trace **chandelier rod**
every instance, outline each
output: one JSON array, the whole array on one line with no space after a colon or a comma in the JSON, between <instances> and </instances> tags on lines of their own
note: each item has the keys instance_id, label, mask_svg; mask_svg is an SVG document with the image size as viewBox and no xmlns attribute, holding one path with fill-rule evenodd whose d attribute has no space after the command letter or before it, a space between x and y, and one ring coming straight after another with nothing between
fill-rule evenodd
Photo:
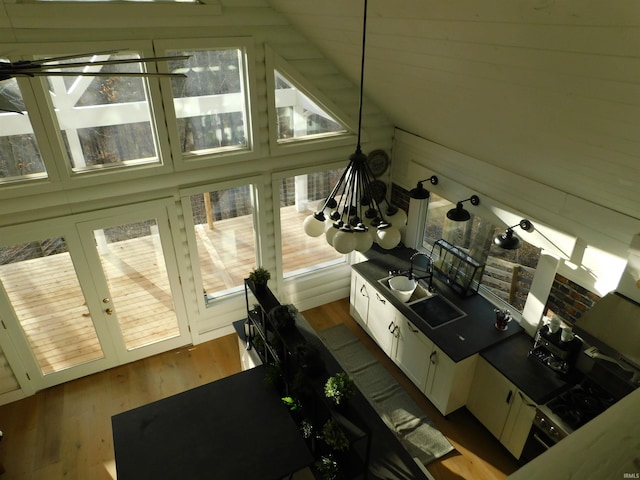
<instances>
[{"instance_id":1,"label":"chandelier rod","mask_svg":"<svg viewBox=\"0 0 640 480\"><path fill-rule=\"evenodd\" d=\"M358 130L356 151L359 153L361 152L361 129L362 121L363 99L364 80L365 60L366 35L367 15L367 6L368 0L364 0L363 28L362 35L362 48L361 59L360 82L359 110L358 119Z\"/></svg>"}]
</instances>

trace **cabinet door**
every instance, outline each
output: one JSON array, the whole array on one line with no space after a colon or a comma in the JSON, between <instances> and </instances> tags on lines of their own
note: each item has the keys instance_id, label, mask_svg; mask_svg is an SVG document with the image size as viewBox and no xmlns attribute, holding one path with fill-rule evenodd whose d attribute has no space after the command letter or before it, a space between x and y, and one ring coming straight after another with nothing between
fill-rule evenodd
<instances>
[{"instance_id":1,"label":"cabinet door","mask_svg":"<svg viewBox=\"0 0 640 480\"><path fill-rule=\"evenodd\" d=\"M360 325L366 328L368 316L370 293L374 289L358 274L353 271L352 277L351 306L352 304L354 311L352 315Z\"/></svg>"},{"instance_id":2,"label":"cabinet door","mask_svg":"<svg viewBox=\"0 0 640 480\"><path fill-rule=\"evenodd\" d=\"M511 407L504 426L502 434L500 439L502 443L510 452L515 458L520 458L522 451L532 425L536 409L534 402L527 398L519 389L514 396Z\"/></svg>"},{"instance_id":3,"label":"cabinet door","mask_svg":"<svg viewBox=\"0 0 640 480\"><path fill-rule=\"evenodd\" d=\"M429 356L429 370L425 389L424 393L443 415L449 414L448 405L454 379L456 372L456 364L443 352L438 347L434 346Z\"/></svg>"},{"instance_id":4,"label":"cabinet door","mask_svg":"<svg viewBox=\"0 0 640 480\"><path fill-rule=\"evenodd\" d=\"M397 318L398 322L398 334L397 343L394 361L421 391L425 389L429 367L429 355L433 349L433 343L407 319L402 315L398 314Z\"/></svg>"},{"instance_id":5,"label":"cabinet door","mask_svg":"<svg viewBox=\"0 0 640 480\"><path fill-rule=\"evenodd\" d=\"M371 294L369 301L368 321L367 324L370 334L384 352L393 359L394 354L393 349L395 344L394 339L397 332L396 313L397 311L393 305L378 292L373 290L373 287L369 287Z\"/></svg>"},{"instance_id":6,"label":"cabinet door","mask_svg":"<svg viewBox=\"0 0 640 480\"><path fill-rule=\"evenodd\" d=\"M468 401L466 406L471 412L496 438L500 438L516 389L512 383L485 360L481 357L478 362Z\"/></svg>"}]
</instances>

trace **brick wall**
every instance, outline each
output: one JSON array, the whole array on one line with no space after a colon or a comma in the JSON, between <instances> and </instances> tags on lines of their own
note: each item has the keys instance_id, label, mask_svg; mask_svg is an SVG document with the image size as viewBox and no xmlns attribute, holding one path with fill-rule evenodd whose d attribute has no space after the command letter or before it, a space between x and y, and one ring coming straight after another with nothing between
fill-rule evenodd
<instances>
[{"instance_id":1,"label":"brick wall","mask_svg":"<svg viewBox=\"0 0 640 480\"><path fill-rule=\"evenodd\" d=\"M560 275L556 274L554 281L545 309L545 315L550 316L555 313L568 323L573 324L601 298L601 297Z\"/></svg>"}]
</instances>

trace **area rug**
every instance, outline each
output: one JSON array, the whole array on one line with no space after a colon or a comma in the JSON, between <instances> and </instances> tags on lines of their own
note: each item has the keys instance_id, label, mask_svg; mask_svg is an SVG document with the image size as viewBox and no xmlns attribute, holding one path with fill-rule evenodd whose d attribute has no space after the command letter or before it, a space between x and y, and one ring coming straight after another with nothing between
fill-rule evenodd
<instances>
[{"instance_id":1,"label":"area rug","mask_svg":"<svg viewBox=\"0 0 640 480\"><path fill-rule=\"evenodd\" d=\"M344 370L351 376L362 393L390 429L398 438L407 451L425 465L451 452L454 448L439 430L433 426L431 421L385 368L375 357L343 323L318 333L320 337Z\"/></svg>"}]
</instances>

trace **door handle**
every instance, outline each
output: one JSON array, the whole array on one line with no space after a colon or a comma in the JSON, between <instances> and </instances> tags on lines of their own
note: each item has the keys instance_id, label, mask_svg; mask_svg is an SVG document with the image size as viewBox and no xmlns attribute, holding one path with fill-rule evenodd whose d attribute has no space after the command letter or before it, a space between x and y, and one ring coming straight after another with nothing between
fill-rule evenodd
<instances>
[{"instance_id":1,"label":"door handle","mask_svg":"<svg viewBox=\"0 0 640 480\"><path fill-rule=\"evenodd\" d=\"M506 399L506 403L510 403L513 393L510 389L509 391Z\"/></svg>"},{"instance_id":2,"label":"door handle","mask_svg":"<svg viewBox=\"0 0 640 480\"><path fill-rule=\"evenodd\" d=\"M363 284L361 287L360 292L362 296L368 297L368 293L365 285Z\"/></svg>"},{"instance_id":3,"label":"door handle","mask_svg":"<svg viewBox=\"0 0 640 480\"><path fill-rule=\"evenodd\" d=\"M377 298L381 303L386 304L386 299L385 299L382 297L376 292L376 296Z\"/></svg>"},{"instance_id":4,"label":"door handle","mask_svg":"<svg viewBox=\"0 0 640 480\"><path fill-rule=\"evenodd\" d=\"M112 315L113 313L113 309L109 308L108 307L105 311L106 314L108 315Z\"/></svg>"},{"instance_id":5,"label":"door handle","mask_svg":"<svg viewBox=\"0 0 640 480\"><path fill-rule=\"evenodd\" d=\"M434 349L431 354L429 358L430 358L430 360L431 364L435 365L436 363L435 359L434 358L437 354L437 353Z\"/></svg>"}]
</instances>

